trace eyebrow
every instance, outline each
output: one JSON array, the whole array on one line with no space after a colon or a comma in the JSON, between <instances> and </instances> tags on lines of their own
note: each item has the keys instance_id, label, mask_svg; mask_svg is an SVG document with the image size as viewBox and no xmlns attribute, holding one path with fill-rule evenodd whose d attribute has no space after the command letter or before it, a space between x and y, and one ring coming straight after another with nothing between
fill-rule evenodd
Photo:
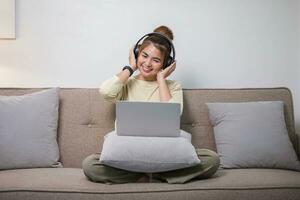
<instances>
[{"instance_id":1,"label":"eyebrow","mask_svg":"<svg viewBox=\"0 0 300 200\"><path fill-rule=\"evenodd\" d=\"M161 59L157 57L153 57L153 59L155 59L161 61ZM150 56L144 51L141 52L147 56Z\"/></svg>"}]
</instances>

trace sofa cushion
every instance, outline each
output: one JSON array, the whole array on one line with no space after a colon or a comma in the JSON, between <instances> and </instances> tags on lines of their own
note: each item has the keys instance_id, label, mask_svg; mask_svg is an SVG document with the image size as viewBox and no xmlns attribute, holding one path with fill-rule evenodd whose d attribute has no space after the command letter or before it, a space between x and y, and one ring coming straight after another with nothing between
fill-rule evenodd
<instances>
[{"instance_id":1,"label":"sofa cushion","mask_svg":"<svg viewBox=\"0 0 300 200\"><path fill-rule=\"evenodd\" d=\"M296 170L300 170L300 163L294 150L288 135L284 118L283 102L279 101L262 101L260 102L219 103L207 103L209 110L210 119L214 127L214 133L218 152L220 156L221 164L222 168L249 168L253 167L264 168L282 168Z\"/></svg>"},{"instance_id":2,"label":"sofa cushion","mask_svg":"<svg viewBox=\"0 0 300 200\"><path fill-rule=\"evenodd\" d=\"M113 131L105 136L103 147L100 157L100 162L113 167L136 172L144 172L148 173L161 172L190 167L200 163L200 161L193 146L190 141L190 134L183 131L181 131L181 137L151 137L129 136L118 136L115 131Z\"/></svg>"},{"instance_id":3,"label":"sofa cushion","mask_svg":"<svg viewBox=\"0 0 300 200\"><path fill-rule=\"evenodd\" d=\"M42 167L59 166L59 153L57 141L58 106L59 106L58 96L59 88L54 88L48 90L20 96L0 96L0 169L28 168L33 167Z\"/></svg>"},{"instance_id":4,"label":"sofa cushion","mask_svg":"<svg viewBox=\"0 0 300 200\"><path fill-rule=\"evenodd\" d=\"M107 199L121 199L125 200L138 199L189 199L193 200L199 199L199 195L206 199L223 200L225 196L232 200L239 199L272 199L276 200L285 199L296 200L300 195L300 173L294 171L274 169L245 169L219 170L215 176L209 179L193 181L185 184L147 183L114 184L112 185L90 182L84 175L82 169L72 168L44 168L40 169L31 169L9 170L0 171L0 180L6 180L1 182L0 193L0 199L58 199Z\"/></svg>"}]
</instances>

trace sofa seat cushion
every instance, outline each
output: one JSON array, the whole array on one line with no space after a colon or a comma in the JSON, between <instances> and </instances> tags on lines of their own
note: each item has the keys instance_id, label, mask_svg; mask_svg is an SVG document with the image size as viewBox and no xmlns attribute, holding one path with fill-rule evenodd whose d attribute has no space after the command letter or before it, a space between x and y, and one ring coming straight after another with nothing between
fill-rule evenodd
<instances>
[{"instance_id":1,"label":"sofa seat cushion","mask_svg":"<svg viewBox=\"0 0 300 200\"><path fill-rule=\"evenodd\" d=\"M136 199L149 198L172 199L178 199L178 195L182 197L181 199L198 199L200 195L205 195L209 199L223 199L224 195L230 196L231 199L248 198L260 197L260 199L278 199L282 198L289 199L297 199L300 195L300 173L295 171L282 170L278 169L241 169L221 170L213 177L209 179L193 181L186 184L148 183L136 183L109 185L98 183L94 183L87 180L81 169L75 168L42 168L38 169L30 169L8 170L0 171L0 199L28 199L33 198L54 199L64 199L68 198L77 199L83 198L90 199L133 199L133 195Z\"/></svg>"}]
</instances>

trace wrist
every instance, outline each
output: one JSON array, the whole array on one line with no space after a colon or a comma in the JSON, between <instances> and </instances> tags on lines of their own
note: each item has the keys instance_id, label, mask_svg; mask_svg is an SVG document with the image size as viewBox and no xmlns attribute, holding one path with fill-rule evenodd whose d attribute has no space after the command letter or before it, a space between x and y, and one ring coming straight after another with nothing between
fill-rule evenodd
<instances>
[{"instance_id":1,"label":"wrist","mask_svg":"<svg viewBox=\"0 0 300 200\"><path fill-rule=\"evenodd\" d=\"M157 78L157 82L159 85L165 83L166 81L167 80L163 77L158 76Z\"/></svg>"},{"instance_id":2,"label":"wrist","mask_svg":"<svg viewBox=\"0 0 300 200\"><path fill-rule=\"evenodd\" d=\"M130 76L134 73L135 69L129 66L124 66L122 70L122 71L127 70L128 70L130 74L128 75Z\"/></svg>"},{"instance_id":3,"label":"wrist","mask_svg":"<svg viewBox=\"0 0 300 200\"><path fill-rule=\"evenodd\" d=\"M134 65L130 65L131 69L133 69L133 71L136 71L137 69L138 68Z\"/></svg>"}]
</instances>

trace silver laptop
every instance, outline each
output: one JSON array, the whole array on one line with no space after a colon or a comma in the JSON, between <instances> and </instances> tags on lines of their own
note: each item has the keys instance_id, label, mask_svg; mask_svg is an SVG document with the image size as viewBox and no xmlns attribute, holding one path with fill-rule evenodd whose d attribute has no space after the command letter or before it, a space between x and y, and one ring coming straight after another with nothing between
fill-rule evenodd
<instances>
[{"instance_id":1,"label":"silver laptop","mask_svg":"<svg viewBox=\"0 0 300 200\"><path fill-rule=\"evenodd\" d=\"M138 136L161 137L178 137L180 134L180 103L149 102L140 102L118 101L116 104L116 131L118 135L125 136Z\"/></svg>"}]
</instances>

